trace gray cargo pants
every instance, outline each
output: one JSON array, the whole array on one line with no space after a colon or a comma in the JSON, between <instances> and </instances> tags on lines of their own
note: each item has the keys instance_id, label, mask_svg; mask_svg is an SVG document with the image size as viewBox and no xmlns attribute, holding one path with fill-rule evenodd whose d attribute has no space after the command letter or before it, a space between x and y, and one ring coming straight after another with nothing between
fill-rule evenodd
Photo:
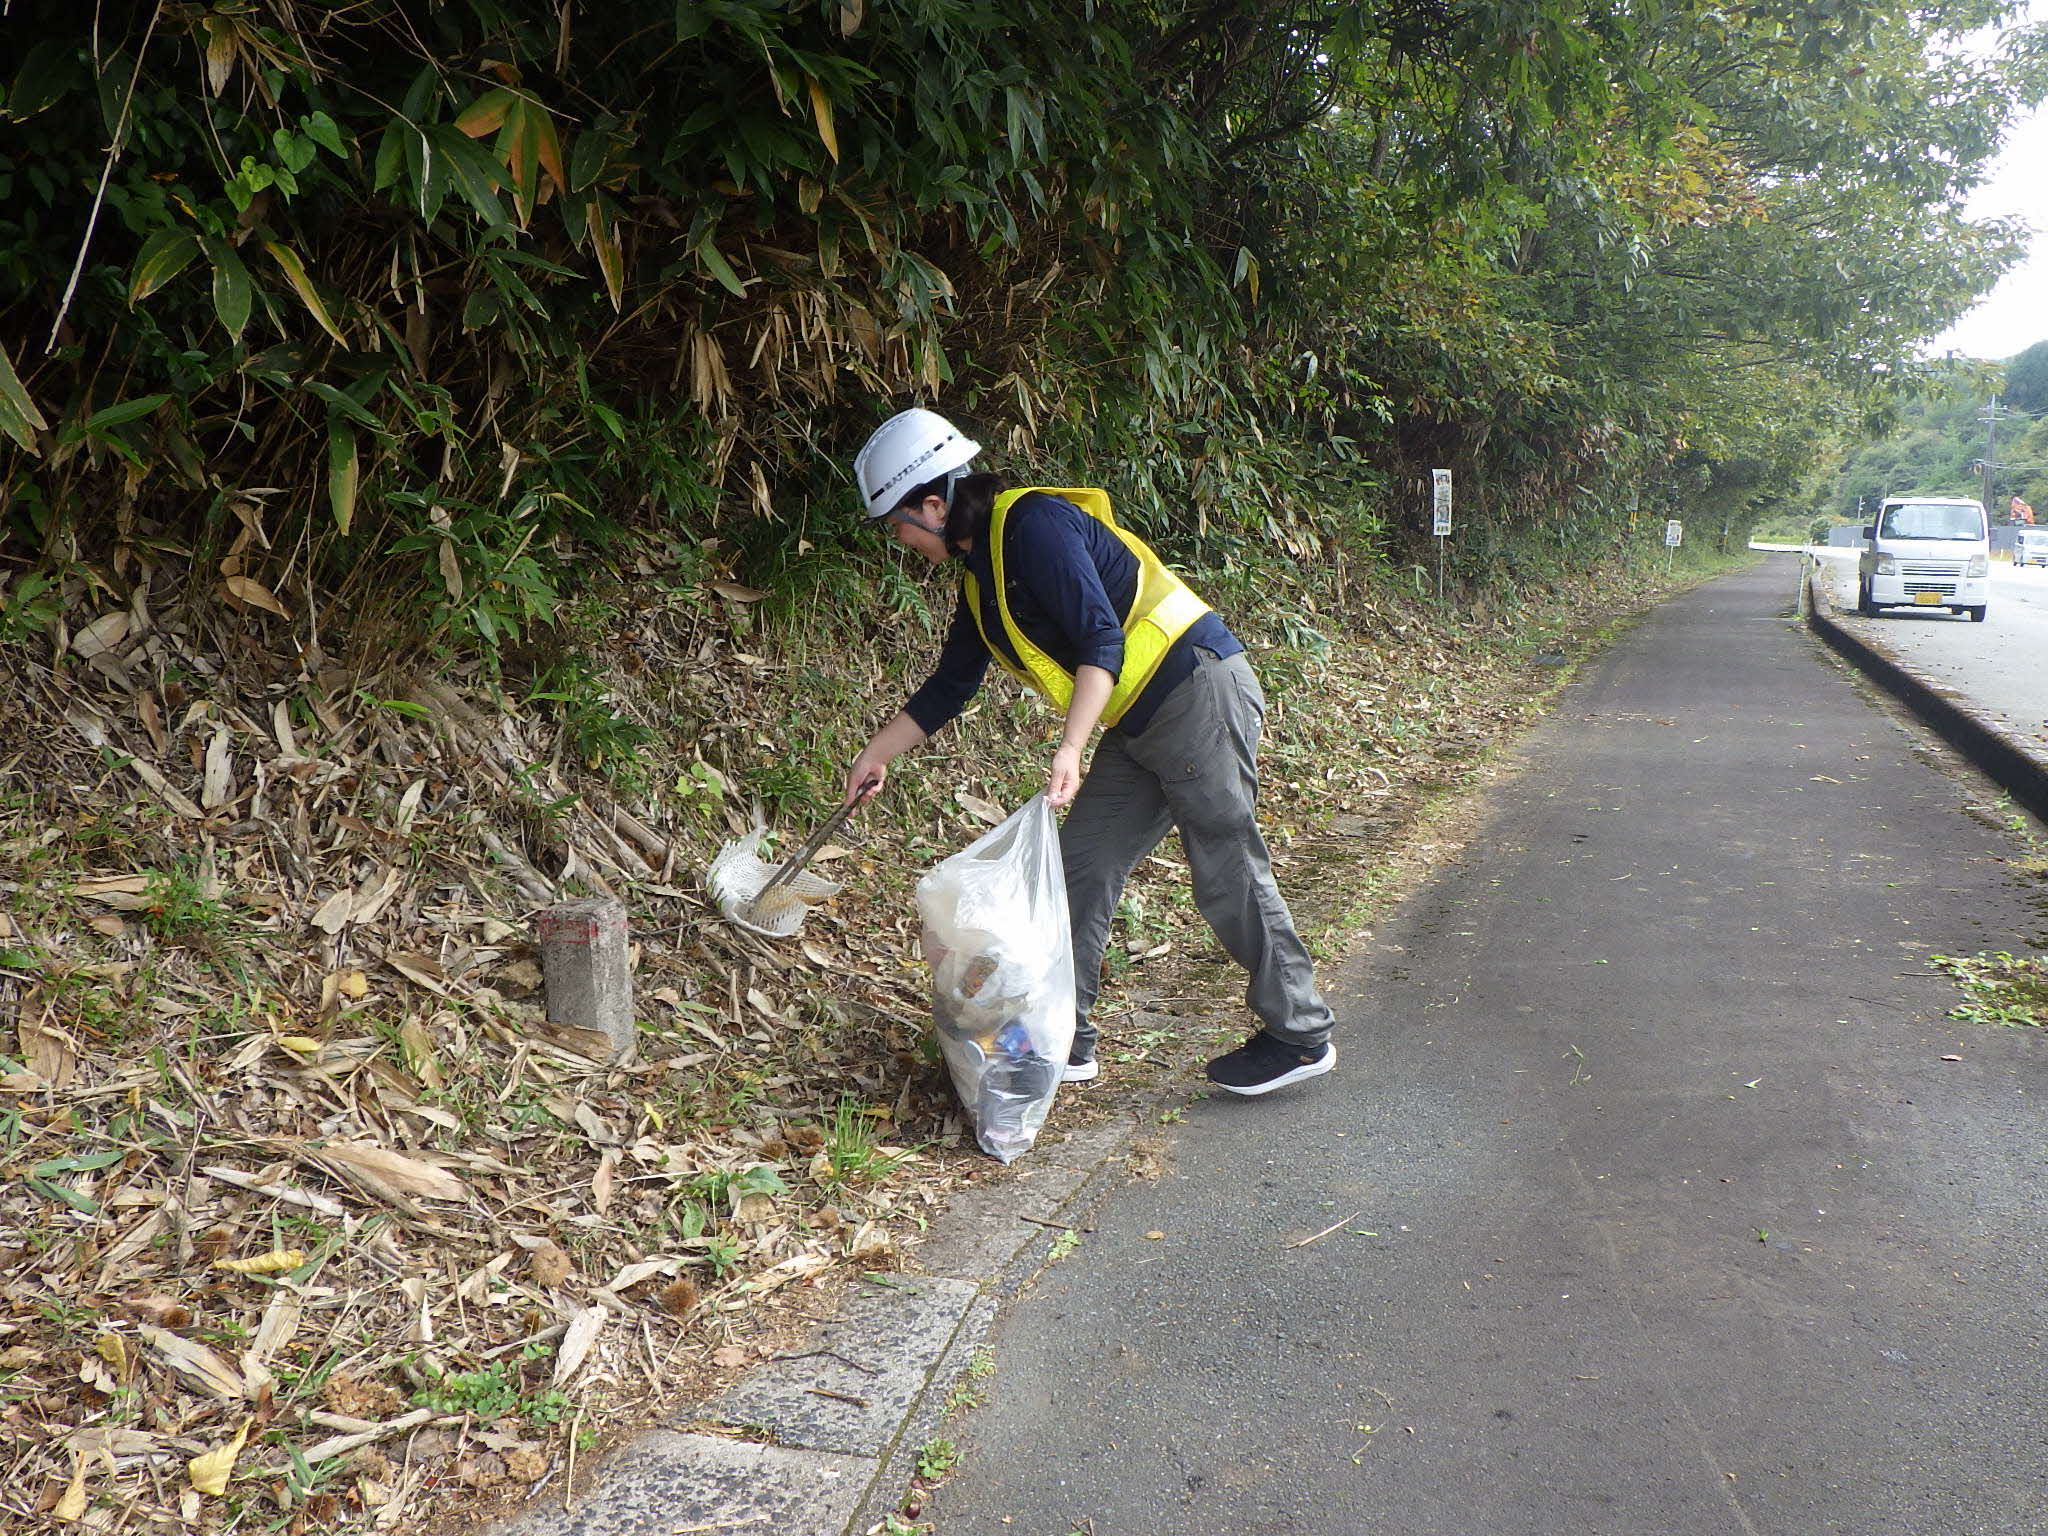
<instances>
[{"instance_id":1,"label":"gray cargo pants","mask_svg":"<svg viewBox=\"0 0 2048 1536\"><path fill-rule=\"evenodd\" d=\"M1196 670L1165 698L1143 732L1132 738L1112 728L1099 741L1086 777L1061 827L1061 843L1074 946L1077 1011L1076 1059L1093 1057L1098 1034L1089 1017L1099 991L1101 962L1110 924L1129 874L1173 826L1180 831L1198 907L1227 952L1250 974L1246 1002L1275 1038L1308 1047L1321 1046L1332 1029L1332 1015L1316 989L1311 962L1272 876L1269 852L1254 818L1258 781L1255 755L1265 712L1264 695L1244 654L1220 659L1198 648Z\"/></svg>"}]
</instances>

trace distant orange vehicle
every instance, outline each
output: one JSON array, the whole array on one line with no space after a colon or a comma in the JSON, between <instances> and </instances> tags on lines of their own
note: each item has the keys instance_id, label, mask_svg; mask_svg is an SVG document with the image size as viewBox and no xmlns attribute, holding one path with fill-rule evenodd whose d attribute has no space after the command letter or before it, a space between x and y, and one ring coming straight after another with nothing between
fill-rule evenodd
<instances>
[{"instance_id":1,"label":"distant orange vehicle","mask_svg":"<svg viewBox=\"0 0 2048 1536\"><path fill-rule=\"evenodd\" d=\"M2017 494L2010 498L2009 508L2010 520L2014 523L2033 525L2036 521L2034 509Z\"/></svg>"}]
</instances>

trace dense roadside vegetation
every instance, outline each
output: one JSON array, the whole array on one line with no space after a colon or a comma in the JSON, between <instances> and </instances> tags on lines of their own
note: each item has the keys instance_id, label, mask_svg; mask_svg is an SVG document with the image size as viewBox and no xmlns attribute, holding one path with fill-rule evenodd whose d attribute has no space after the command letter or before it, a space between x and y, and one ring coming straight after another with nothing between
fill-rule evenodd
<instances>
[{"instance_id":1,"label":"dense roadside vegetation","mask_svg":"<svg viewBox=\"0 0 2048 1536\"><path fill-rule=\"evenodd\" d=\"M608 1407L641 1405L769 1349L774 1308L831 1275L904 1263L949 1183L977 1176L926 1048L908 884L1043 771L1031 706L995 686L825 861L850 889L790 946L761 945L710 917L697 872L758 810L787 830L815 819L862 734L917 678L948 596L860 539L844 461L876 419L917 399L955 412L1018 474L1104 482L1257 647L1273 708L1268 814L1278 846L1377 850L1510 725L1603 619L1649 598L1666 515L1688 520L1682 580L1799 490L1819 434L1853 434L1911 355L2011 258L2014 232L1963 220L1958 199L2042 71L2037 38L1985 59L1948 49L1999 6L1466 3L683 0L682 4L229 0L92 8L13 0L0 79L0 1210L0 1421L19 1453L0 1503L8 1527L322 1529L415 1521L441 1497L553 1481ZM540 1019L526 918L556 895L600 892L633 905L646 1051L623 1071ZM1112 1026L1111 1078L1065 1116L1178 1059L1206 1008L1146 979L1200 943L1167 847L1123 910L1112 997L1181 1014ZM1442 600L1419 479L1446 464L1461 487ZM1340 945L1356 903L1334 900L1321 942Z\"/></svg>"},{"instance_id":2,"label":"dense roadside vegetation","mask_svg":"<svg viewBox=\"0 0 2048 1536\"><path fill-rule=\"evenodd\" d=\"M193 598L310 635L317 614L381 618L421 657L539 643L589 565L631 530L653 534L652 562L690 576L732 562L758 587L817 581L844 602L845 453L885 410L922 395L964 416L1036 475L1106 479L1181 557L1220 567L1400 557L1419 541L1418 471L1449 463L1467 486L1460 566L1495 581L1612 551L1670 511L1738 531L1789 489L1820 425L1845 419L1861 389L1987 286L2014 249L2010 230L1963 220L1957 200L2040 77L2038 38L1986 59L1953 52L1955 33L1997 18L1996 3L1643 7L1537 0L1362 7L1322 0L1071 6L695 0L678 5L180 3L127 8L104 18L49 0L11 8L17 54L0 127L0 349L9 634L49 622L64 587L125 550L206 573Z\"/></svg>"}]
</instances>

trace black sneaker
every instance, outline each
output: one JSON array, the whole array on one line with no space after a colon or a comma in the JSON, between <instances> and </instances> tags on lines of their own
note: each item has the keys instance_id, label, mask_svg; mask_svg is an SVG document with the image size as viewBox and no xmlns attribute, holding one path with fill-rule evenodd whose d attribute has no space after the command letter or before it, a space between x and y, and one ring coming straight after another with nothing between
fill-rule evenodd
<instances>
[{"instance_id":1,"label":"black sneaker","mask_svg":"<svg viewBox=\"0 0 2048 1536\"><path fill-rule=\"evenodd\" d=\"M1226 1091L1245 1096L1261 1095L1290 1084L1330 1072L1335 1064L1334 1046L1327 1042L1314 1049L1282 1042L1261 1031L1249 1038L1243 1046L1208 1063L1207 1077Z\"/></svg>"}]
</instances>

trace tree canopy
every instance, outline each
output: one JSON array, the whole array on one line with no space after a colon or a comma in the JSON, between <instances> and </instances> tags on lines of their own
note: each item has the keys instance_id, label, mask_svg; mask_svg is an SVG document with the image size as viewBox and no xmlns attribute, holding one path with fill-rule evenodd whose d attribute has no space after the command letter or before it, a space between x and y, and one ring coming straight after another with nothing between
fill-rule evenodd
<instances>
[{"instance_id":1,"label":"tree canopy","mask_svg":"<svg viewBox=\"0 0 2048 1536\"><path fill-rule=\"evenodd\" d=\"M1177 553L1222 563L1388 554L1419 535L1426 468L1456 467L1474 569L1513 544L1610 549L1677 507L1742 521L1802 489L1818 433L1851 431L1869 395L2012 261L2018 232L1960 211L2008 119L2041 91L2038 37L1986 58L1954 44L2012 9L1989 1L1649 6L1639 0L1148 0L689 0L590 7L519 0L162 3L99 14L52 0L15 0L9 33L24 39L0 103L0 424L10 570L150 546L191 556L250 618L319 603L422 617L423 632L488 644L547 623L581 556L635 526L669 538L679 561L713 534L767 578L838 542L851 509L844 459L882 414L922 400L968 419L1019 473L1107 481Z\"/></svg>"}]
</instances>

